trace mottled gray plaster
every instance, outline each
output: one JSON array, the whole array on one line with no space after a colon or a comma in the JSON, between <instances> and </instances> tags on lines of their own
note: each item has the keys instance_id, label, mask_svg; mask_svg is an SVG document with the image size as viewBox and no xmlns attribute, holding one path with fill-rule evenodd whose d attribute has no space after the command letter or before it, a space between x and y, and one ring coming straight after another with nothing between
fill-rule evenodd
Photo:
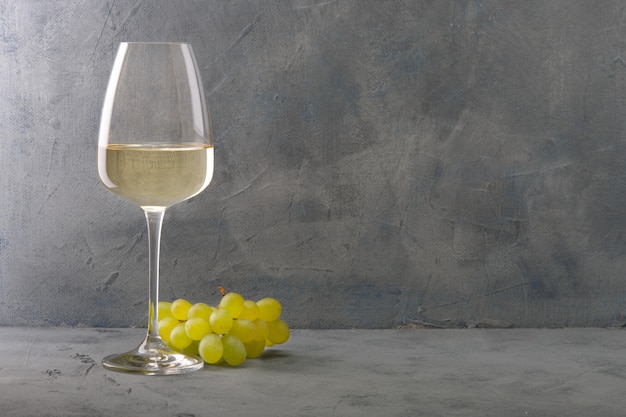
<instances>
[{"instance_id":1,"label":"mottled gray plaster","mask_svg":"<svg viewBox=\"0 0 626 417\"><path fill-rule=\"evenodd\" d=\"M219 284L253 298L273 295L285 303L285 318L295 327L389 327L407 322L441 326L612 326L626 322L625 253L626 193L624 125L626 82L624 4L618 1L312 1L45 1L5 0L0 5L0 192L0 325L144 326L147 308L147 241L142 211L102 188L95 169L95 147L101 104L119 41L163 40L190 41L194 47L202 71L216 138L216 170L212 185L203 194L170 210L164 219L161 298L216 302Z\"/></svg>"}]
</instances>

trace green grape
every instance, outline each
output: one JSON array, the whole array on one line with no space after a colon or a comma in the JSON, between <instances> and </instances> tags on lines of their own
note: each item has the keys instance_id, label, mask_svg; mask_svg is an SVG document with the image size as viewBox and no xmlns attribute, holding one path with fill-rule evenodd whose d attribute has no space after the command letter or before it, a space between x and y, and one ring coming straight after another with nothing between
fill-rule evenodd
<instances>
[{"instance_id":1,"label":"green grape","mask_svg":"<svg viewBox=\"0 0 626 417\"><path fill-rule=\"evenodd\" d=\"M254 337L257 331L257 327L251 320L243 319L234 320L231 328L228 333L229 334L236 337L241 340L242 344L251 341Z\"/></svg>"},{"instance_id":2,"label":"green grape","mask_svg":"<svg viewBox=\"0 0 626 417\"><path fill-rule=\"evenodd\" d=\"M187 348L193 341L187 334L185 330L185 323L180 323L175 326L172 330L170 334L169 344L175 349L180 350Z\"/></svg>"},{"instance_id":3,"label":"green grape","mask_svg":"<svg viewBox=\"0 0 626 417\"><path fill-rule=\"evenodd\" d=\"M177 319L182 321L187 320L188 311L192 305L188 300L180 298L171 303L171 312L173 317Z\"/></svg>"},{"instance_id":4,"label":"green grape","mask_svg":"<svg viewBox=\"0 0 626 417\"><path fill-rule=\"evenodd\" d=\"M247 358L258 358L264 351L265 347L265 340L253 340L243 344L246 350L246 354Z\"/></svg>"},{"instance_id":5,"label":"green grape","mask_svg":"<svg viewBox=\"0 0 626 417\"><path fill-rule=\"evenodd\" d=\"M247 300L237 293L225 293L220 289L223 295L216 309L204 303L190 303L187 299L179 298L172 302L158 302L158 328L162 339L172 348L190 355L199 355L207 364L215 364L223 361L232 366L240 365L247 358L256 358L262 355L265 349L274 345L284 343L290 338L290 328L280 317L282 313L282 306L278 300L268 297L257 301Z\"/></svg>"},{"instance_id":6,"label":"green grape","mask_svg":"<svg viewBox=\"0 0 626 417\"><path fill-rule=\"evenodd\" d=\"M165 301L159 301L158 304L158 317L159 321L167 317L173 317L171 311L171 305L172 303Z\"/></svg>"},{"instance_id":7,"label":"green grape","mask_svg":"<svg viewBox=\"0 0 626 417\"><path fill-rule=\"evenodd\" d=\"M256 331L253 337L253 340L264 340L268 338L269 334L269 330L266 322L260 319L257 319L252 322L254 323L256 327Z\"/></svg>"},{"instance_id":8,"label":"green grape","mask_svg":"<svg viewBox=\"0 0 626 417\"><path fill-rule=\"evenodd\" d=\"M245 361L246 357L246 351L245 347L241 341L234 336L226 334L222 337L222 341L224 348L223 357L227 364L234 366L239 365Z\"/></svg>"},{"instance_id":9,"label":"green grape","mask_svg":"<svg viewBox=\"0 0 626 417\"><path fill-rule=\"evenodd\" d=\"M189 346L179 351L182 353L187 355L191 355L198 356L199 342L200 341L194 340Z\"/></svg>"},{"instance_id":10,"label":"green grape","mask_svg":"<svg viewBox=\"0 0 626 417\"><path fill-rule=\"evenodd\" d=\"M170 334L173 328L179 324L178 320L171 316L163 318L158 321L158 327L159 333L162 339L168 344L170 340Z\"/></svg>"},{"instance_id":11,"label":"green grape","mask_svg":"<svg viewBox=\"0 0 626 417\"><path fill-rule=\"evenodd\" d=\"M214 311L214 308L204 303L194 303L189 309L187 313L187 319L189 319L197 317L202 318L208 321L212 312Z\"/></svg>"},{"instance_id":12,"label":"green grape","mask_svg":"<svg viewBox=\"0 0 626 417\"><path fill-rule=\"evenodd\" d=\"M269 334L268 338L272 343L276 344L280 344L285 343L288 339L290 335L290 330L287 324L283 320L278 319L267 323Z\"/></svg>"},{"instance_id":13,"label":"green grape","mask_svg":"<svg viewBox=\"0 0 626 417\"><path fill-rule=\"evenodd\" d=\"M231 314L227 310L223 309L216 309L211 315L209 320L211 328L214 333L220 334L224 334L228 332L232 328L233 322L233 318Z\"/></svg>"},{"instance_id":14,"label":"green grape","mask_svg":"<svg viewBox=\"0 0 626 417\"><path fill-rule=\"evenodd\" d=\"M244 300L242 313L237 317L240 319L256 320L259 316L259 309L255 302L251 300Z\"/></svg>"},{"instance_id":15,"label":"green grape","mask_svg":"<svg viewBox=\"0 0 626 417\"><path fill-rule=\"evenodd\" d=\"M231 292L224 295L221 299L218 306L221 309L227 310L231 314L233 318L237 318L243 310L244 306L244 300L242 296L237 293Z\"/></svg>"},{"instance_id":16,"label":"green grape","mask_svg":"<svg viewBox=\"0 0 626 417\"><path fill-rule=\"evenodd\" d=\"M206 362L210 364L215 364L221 361L223 356L224 348L222 341L219 336L213 333L209 333L200 340L198 347L198 352L201 358Z\"/></svg>"},{"instance_id":17,"label":"green grape","mask_svg":"<svg viewBox=\"0 0 626 417\"><path fill-rule=\"evenodd\" d=\"M197 341L202 339L206 335L211 332L210 323L206 320L202 318L198 317L193 317L185 322L185 330L190 339Z\"/></svg>"},{"instance_id":18,"label":"green grape","mask_svg":"<svg viewBox=\"0 0 626 417\"><path fill-rule=\"evenodd\" d=\"M282 307L280 303L276 299L272 298L264 298L256 302L259 309L259 318L267 322L270 322L276 320L280 317L282 311Z\"/></svg>"}]
</instances>

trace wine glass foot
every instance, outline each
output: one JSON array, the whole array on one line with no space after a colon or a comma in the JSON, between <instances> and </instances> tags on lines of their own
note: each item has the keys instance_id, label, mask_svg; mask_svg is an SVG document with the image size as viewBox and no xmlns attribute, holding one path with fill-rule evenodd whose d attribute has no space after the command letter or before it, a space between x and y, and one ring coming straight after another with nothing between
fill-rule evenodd
<instances>
[{"instance_id":1,"label":"wine glass foot","mask_svg":"<svg viewBox=\"0 0 626 417\"><path fill-rule=\"evenodd\" d=\"M198 370L203 368L204 363L202 359L198 357L177 352L171 349L161 341L149 341L147 340L134 350L125 353L109 355L103 359L102 364L105 368L119 372L132 373L146 375L170 375L187 373Z\"/></svg>"}]
</instances>

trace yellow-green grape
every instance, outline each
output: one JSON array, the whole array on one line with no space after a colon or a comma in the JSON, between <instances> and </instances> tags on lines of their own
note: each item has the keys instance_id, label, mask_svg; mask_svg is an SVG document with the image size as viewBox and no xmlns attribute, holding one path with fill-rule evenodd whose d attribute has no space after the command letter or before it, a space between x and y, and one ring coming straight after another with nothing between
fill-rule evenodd
<instances>
[{"instance_id":1,"label":"yellow-green grape","mask_svg":"<svg viewBox=\"0 0 626 417\"><path fill-rule=\"evenodd\" d=\"M187 334L185 330L185 323L180 323L175 326L172 330L170 334L169 344L175 349L180 350L187 348L193 341Z\"/></svg>"},{"instance_id":2,"label":"yellow-green grape","mask_svg":"<svg viewBox=\"0 0 626 417\"><path fill-rule=\"evenodd\" d=\"M259 316L259 309L255 302L251 300L244 300L243 307L242 311L238 317L239 319L256 320Z\"/></svg>"},{"instance_id":3,"label":"yellow-green grape","mask_svg":"<svg viewBox=\"0 0 626 417\"><path fill-rule=\"evenodd\" d=\"M187 319L189 319L197 317L202 318L208 321L212 312L214 311L214 308L204 303L194 303L189 309L187 315Z\"/></svg>"},{"instance_id":4,"label":"yellow-green grape","mask_svg":"<svg viewBox=\"0 0 626 417\"><path fill-rule=\"evenodd\" d=\"M268 339L275 344L280 344L285 343L288 339L290 335L290 330L287 324L283 320L278 319L267 323L269 331Z\"/></svg>"},{"instance_id":5,"label":"yellow-green grape","mask_svg":"<svg viewBox=\"0 0 626 417\"><path fill-rule=\"evenodd\" d=\"M182 321L187 320L188 312L192 305L189 301L185 299L180 298L172 302L170 309L173 317L177 319Z\"/></svg>"},{"instance_id":6,"label":"yellow-green grape","mask_svg":"<svg viewBox=\"0 0 626 417\"><path fill-rule=\"evenodd\" d=\"M233 322L233 318L231 314L227 310L223 309L217 309L211 314L209 322L213 332L219 334L224 334L228 332L232 328Z\"/></svg>"},{"instance_id":7,"label":"yellow-green grape","mask_svg":"<svg viewBox=\"0 0 626 417\"><path fill-rule=\"evenodd\" d=\"M158 321L158 327L159 333L162 339L168 344L170 339L170 334L173 328L179 324L178 320L171 316L163 318Z\"/></svg>"},{"instance_id":8,"label":"yellow-green grape","mask_svg":"<svg viewBox=\"0 0 626 417\"><path fill-rule=\"evenodd\" d=\"M269 330L266 322L260 319L257 319L252 322L254 323L256 327L256 331L253 337L253 340L264 340L268 338L269 334Z\"/></svg>"},{"instance_id":9,"label":"yellow-green grape","mask_svg":"<svg viewBox=\"0 0 626 417\"><path fill-rule=\"evenodd\" d=\"M280 303L276 299L272 298L264 298L256 302L259 309L259 318L267 322L273 321L279 318L282 311L282 307Z\"/></svg>"},{"instance_id":10,"label":"yellow-green grape","mask_svg":"<svg viewBox=\"0 0 626 417\"><path fill-rule=\"evenodd\" d=\"M227 364L234 366L239 365L245 361L246 357L246 350L244 345L239 339L234 336L226 334L222 337L222 341L224 349L223 353L223 357Z\"/></svg>"},{"instance_id":11,"label":"yellow-green grape","mask_svg":"<svg viewBox=\"0 0 626 417\"><path fill-rule=\"evenodd\" d=\"M242 344L250 341L254 338L257 331L257 327L251 320L243 319L237 319L233 321L232 326L228 333L229 334L236 337L241 340Z\"/></svg>"},{"instance_id":12,"label":"yellow-green grape","mask_svg":"<svg viewBox=\"0 0 626 417\"><path fill-rule=\"evenodd\" d=\"M219 303L218 308L227 310L231 314L233 318L237 318L243 310L244 306L244 300L242 296L237 293L231 292L224 295L221 299Z\"/></svg>"},{"instance_id":13,"label":"yellow-green grape","mask_svg":"<svg viewBox=\"0 0 626 417\"><path fill-rule=\"evenodd\" d=\"M171 311L171 305L172 303L165 301L159 301L158 304L158 317L159 321L167 317L173 317Z\"/></svg>"},{"instance_id":14,"label":"yellow-green grape","mask_svg":"<svg viewBox=\"0 0 626 417\"><path fill-rule=\"evenodd\" d=\"M198 356L199 341L195 340L189 345L189 346L179 351L182 353L187 355L191 355Z\"/></svg>"},{"instance_id":15,"label":"yellow-green grape","mask_svg":"<svg viewBox=\"0 0 626 417\"><path fill-rule=\"evenodd\" d=\"M185 322L185 330L190 339L197 341L201 340L204 336L211 332L210 323L206 320L202 318L198 317L193 317Z\"/></svg>"},{"instance_id":16,"label":"yellow-green grape","mask_svg":"<svg viewBox=\"0 0 626 417\"><path fill-rule=\"evenodd\" d=\"M201 358L207 363L211 364L215 364L221 361L223 356L224 347L222 341L218 335L214 333L209 333L200 340L198 347L198 352Z\"/></svg>"},{"instance_id":17,"label":"yellow-green grape","mask_svg":"<svg viewBox=\"0 0 626 417\"><path fill-rule=\"evenodd\" d=\"M265 347L271 347L275 345L273 342L267 339L265 341Z\"/></svg>"},{"instance_id":18,"label":"yellow-green grape","mask_svg":"<svg viewBox=\"0 0 626 417\"><path fill-rule=\"evenodd\" d=\"M253 340L243 344L246 350L246 354L248 358L258 358L264 351L265 347L265 340Z\"/></svg>"}]
</instances>

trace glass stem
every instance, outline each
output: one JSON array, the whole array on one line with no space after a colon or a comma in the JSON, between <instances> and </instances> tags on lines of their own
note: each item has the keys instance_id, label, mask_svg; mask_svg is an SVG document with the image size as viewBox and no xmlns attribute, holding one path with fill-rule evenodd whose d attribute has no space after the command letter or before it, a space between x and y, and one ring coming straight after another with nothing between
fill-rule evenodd
<instances>
[{"instance_id":1,"label":"glass stem","mask_svg":"<svg viewBox=\"0 0 626 417\"><path fill-rule=\"evenodd\" d=\"M159 275L159 268L161 231L165 210L164 208L154 208L144 208L147 223L149 244L149 312L148 337L160 339L158 328Z\"/></svg>"}]
</instances>

